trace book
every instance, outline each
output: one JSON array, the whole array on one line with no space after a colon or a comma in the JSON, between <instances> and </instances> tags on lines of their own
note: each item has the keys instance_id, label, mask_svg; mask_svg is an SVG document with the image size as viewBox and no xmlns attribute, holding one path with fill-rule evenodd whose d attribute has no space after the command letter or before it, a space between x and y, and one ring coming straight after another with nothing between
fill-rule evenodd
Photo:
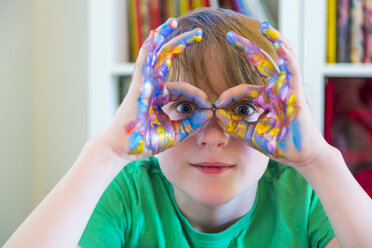
<instances>
[{"instance_id":1,"label":"book","mask_svg":"<svg viewBox=\"0 0 372 248\"><path fill-rule=\"evenodd\" d=\"M333 95L334 89L334 84L333 79L327 77L326 82L325 91L324 120L324 135L325 139L329 144L333 144L332 135L333 115L333 105L334 99Z\"/></svg>"},{"instance_id":2,"label":"book","mask_svg":"<svg viewBox=\"0 0 372 248\"><path fill-rule=\"evenodd\" d=\"M365 51L364 62L367 63L371 63L372 61L372 0L365 0L365 15L364 19L365 31Z\"/></svg>"},{"instance_id":3,"label":"book","mask_svg":"<svg viewBox=\"0 0 372 248\"><path fill-rule=\"evenodd\" d=\"M142 33L142 27L141 12L140 8L141 4L141 0L134 0L135 4L134 5L135 11L134 15L135 19L134 18L135 23L136 35L137 35L136 40L135 52L134 56L134 60L136 60L139 52L140 47L141 47L143 42Z\"/></svg>"},{"instance_id":4,"label":"book","mask_svg":"<svg viewBox=\"0 0 372 248\"><path fill-rule=\"evenodd\" d=\"M180 12L179 10L180 15L182 15L186 13L187 11L188 13L189 8L188 4L189 6L188 0L179 0L179 4Z\"/></svg>"},{"instance_id":5,"label":"book","mask_svg":"<svg viewBox=\"0 0 372 248\"><path fill-rule=\"evenodd\" d=\"M236 11L236 10L233 5L232 1L228 0L219 0L218 2L220 7L222 8L231 9Z\"/></svg>"},{"instance_id":6,"label":"book","mask_svg":"<svg viewBox=\"0 0 372 248\"><path fill-rule=\"evenodd\" d=\"M244 0L235 0L236 3L234 4L236 5L239 12L247 16L251 16L251 14L249 10L247 5Z\"/></svg>"},{"instance_id":7,"label":"book","mask_svg":"<svg viewBox=\"0 0 372 248\"><path fill-rule=\"evenodd\" d=\"M337 43L336 39L337 35L337 0L328 0L327 9L327 32L326 53L326 59L327 63L335 63L337 59L336 57L337 51L336 45Z\"/></svg>"},{"instance_id":8,"label":"book","mask_svg":"<svg viewBox=\"0 0 372 248\"><path fill-rule=\"evenodd\" d=\"M363 62L364 52L364 34L363 30L364 26L363 23L364 19L363 4L362 0L351 0L350 3L350 61L354 63L359 63Z\"/></svg>"},{"instance_id":9,"label":"book","mask_svg":"<svg viewBox=\"0 0 372 248\"><path fill-rule=\"evenodd\" d=\"M142 46L143 43L147 37L149 33L150 29L150 20L148 17L148 9L147 11L148 4L148 0L140 0L140 10L141 28L141 42L140 46Z\"/></svg>"},{"instance_id":10,"label":"book","mask_svg":"<svg viewBox=\"0 0 372 248\"><path fill-rule=\"evenodd\" d=\"M159 2L160 0L151 0L147 1L147 7L149 23L150 30L152 30L156 28L161 25L160 15Z\"/></svg>"},{"instance_id":11,"label":"book","mask_svg":"<svg viewBox=\"0 0 372 248\"><path fill-rule=\"evenodd\" d=\"M201 0L202 4L202 7L210 7L210 5L209 0Z\"/></svg>"},{"instance_id":12,"label":"book","mask_svg":"<svg viewBox=\"0 0 372 248\"><path fill-rule=\"evenodd\" d=\"M129 23L129 27L130 45L130 58L133 63L136 59L137 49L138 48L137 31L138 31L136 27L135 20L135 5L134 0L128 0L128 6L127 10L128 10Z\"/></svg>"},{"instance_id":13,"label":"book","mask_svg":"<svg viewBox=\"0 0 372 248\"><path fill-rule=\"evenodd\" d=\"M219 6L218 0L209 0L210 7L214 8L218 8Z\"/></svg>"},{"instance_id":14,"label":"book","mask_svg":"<svg viewBox=\"0 0 372 248\"><path fill-rule=\"evenodd\" d=\"M168 17L177 17L176 13L176 9L175 2L177 1L171 0L167 0L167 5L168 9L167 7L168 13Z\"/></svg>"},{"instance_id":15,"label":"book","mask_svg":"<svg viewBox=\"0 0 372 248\"><path fill-rule=\"evenodd\" d=\"M196 9L202 7L202 1L200 0L192 0L192 7L191 5L192 9Z\"/></svg>"},{"instance_id":16,"label":"book","mask_svg":"<svg viewBox=\"0 0 372 248\"><path fill-rule=\"evenodd\" d=\"M337 62L350 62L349 57L349 28L350 18L349 14L350 8L350 0L338 0L337 3Z\"/></svg>"}]
</instances>

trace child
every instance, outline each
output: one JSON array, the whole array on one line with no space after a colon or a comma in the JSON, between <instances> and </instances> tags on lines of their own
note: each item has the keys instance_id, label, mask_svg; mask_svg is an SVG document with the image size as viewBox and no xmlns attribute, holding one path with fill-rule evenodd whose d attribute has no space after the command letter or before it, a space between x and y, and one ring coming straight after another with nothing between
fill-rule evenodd
<instances>
[{"instance_id":1,"label":"child","mask_svg":"<svg viewBox=\"0 0 372 248\"><path fill-rule=\"evenodd\" d=\"M187 14L177 20L171 19L150 34L140 51L130 89L113 120L102 135L88 142L77 160L68 173L11 237L5 247L84 247L341 247L366 247L372 244L372 202L351 175L339 151L326 143L311 117L304 95L300 68L293 53L279 33L269 26L229 10L204 8Z\"/></svg>"}]
</instances>

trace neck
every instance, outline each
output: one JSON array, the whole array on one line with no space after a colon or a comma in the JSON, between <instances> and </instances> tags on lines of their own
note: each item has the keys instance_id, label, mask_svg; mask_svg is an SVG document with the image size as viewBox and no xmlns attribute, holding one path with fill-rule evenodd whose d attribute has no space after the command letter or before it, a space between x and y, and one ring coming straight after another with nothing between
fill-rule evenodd
<instances>
[{"instance_id":1,"label":"neck","mask_svg":"<svg viewBox=\"0 0 372 248\"><path fill-rule=\"evenodd\" d=\"M217 233L225 230L249 212L253 207L256 197L258 183L256 183L239 195L227 203L220 205L209 205L203 204L197 201L176 188L174 188L174 197L179 208L184 216L195 230L206 233Z\"/></svg>"}]
</instances>

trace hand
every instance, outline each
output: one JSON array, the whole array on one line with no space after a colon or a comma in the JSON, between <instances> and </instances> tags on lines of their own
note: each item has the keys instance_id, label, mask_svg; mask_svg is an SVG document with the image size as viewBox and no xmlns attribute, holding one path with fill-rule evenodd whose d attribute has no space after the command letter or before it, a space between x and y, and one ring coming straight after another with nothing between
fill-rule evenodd
<instances>
[{"instance_id":1,"label":"hand","mask_svg":"<svg viewBox=\"0 0 372 248\"><path fill-rule=\"evenodd\" d=\"M317 145L324 141L311 116L310 111L306 103L304 93L300 67L293 52L278 32L272 28L264 21L261 26L261 32L272 42L277 55L278 67L271 57L252 42L230 31L226 36L229 44L243 51L247 59L255 66L256 70L265 83L264 87L245 84L236 86L222 93L219 100L214 104L218 109L217 115L226 125L228 131L259 151L274 159L291 165L302 164L312 159L319 151ZM254 120L248 119L249 116L239 115L232 111L226 110L225 106L238 101L247 100L254 106L262 110L259 116Z\"/></svg>"},{"instance_id":2,"label":"hand","mask_svg":"<svg viewBox=\"0 0 372 248\"><path fill-rule=\"evenodd\" d=\"M178 55L182 53L186 47L202 39L202 30L196 29L182 34L176 37L164 44L166 37L177 28L177 20L171 17L167 22L163 24L155 30L151 31L149 36L142 46L136 63L136 67L130 88L113 121L106 131L105 136L119 155L136 154L136 159L156 154L174 145L189 136L192 132L200 127L204 121L213 114L209 111L203 109L211 107L205 94L193 86L180 82L172 84L166 87L165 80L171 65L172 60ZM162 108L165 104L180 98L184 98L197 103L200 107L197 111L182 120L174 121L169 118L164 112Z\"/></svg>"}]
</instances>

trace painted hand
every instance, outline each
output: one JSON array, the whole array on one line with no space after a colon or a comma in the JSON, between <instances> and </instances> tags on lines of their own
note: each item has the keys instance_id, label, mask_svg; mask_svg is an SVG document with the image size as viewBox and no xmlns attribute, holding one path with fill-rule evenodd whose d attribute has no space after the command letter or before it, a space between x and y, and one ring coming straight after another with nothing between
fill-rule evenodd
<instances>
[{"instance_id":1,"label":"painted hand","mask_svg":"<svg viewBox=\"0 0 372 248\"><path fill-rule=\"evenodd\" d=\"M164 45L165 38L177 28L177 20L171 17L167 22L151 32L141 49L136 66L141 69L135 72L133 79L134 83L138 82L137 89L139 93L137 100L137 110L135 119L124 126L126 134L130 135L128 154L141 154L145 151L149 151L154 155L166 149L183 140L202 125L202 123L212 115L211 111L203 110L211 107L204 93L194 87L185 85L187 83L180 83L165 85L165 79L169 71L172 61L175 57L183 52L186 47L202 39L202 31L197 29L182 34L174 38ZM182 98L190 100L189 101L197 103L199 107L194 113L180 120L171 120L167 114L163 111L162 107L171 101ZM129 89L129 93L134 92Z\"/></svg>"},{"instance_id":2,"label":"painted hand","mask_svg":"<svg viewBox=\"0 0 372 248\"><path fill-rule=\"evenodd\" d=\"M314 152L312 148L313 144L308 136L314 134L314 130L318 132L304 98L300 68L292 51L277 31L272 28L264 21L261 26L261 31L265 37L271 41L277 54L278 67L270 56L253 43L231 31L225 36L229 44L243 51L246 57L256 69L265 84L264 86L255 86L247 84L238 85L222 93L214 105L218 108L217 115L226 125L227 131L241 139L254 148L271 157L286 163L300 163L310 158ZM226 106L244 100L250 102L250 108L247 107L243 114L229 110ZM252 114L257 113L256 109L262 109L258 116L252 119ZM319 138L318 134L314 136Z\"/></svg>"}]
</instances>

